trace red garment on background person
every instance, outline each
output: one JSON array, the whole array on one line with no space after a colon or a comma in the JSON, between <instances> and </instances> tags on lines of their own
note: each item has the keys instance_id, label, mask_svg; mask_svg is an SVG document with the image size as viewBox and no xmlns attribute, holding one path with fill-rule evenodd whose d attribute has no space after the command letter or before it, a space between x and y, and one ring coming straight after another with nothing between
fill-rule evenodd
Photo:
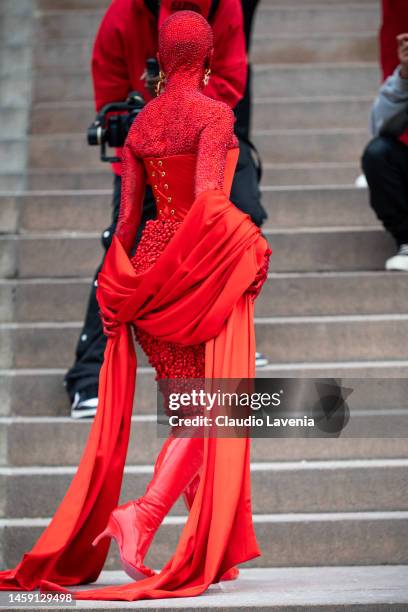
<instances>
[{"instance_id":1,"label":"red garment on background person","mask_svg":"<svg viewBox=\"0 0 408 612\"><path fill-rule=\"evenodd\" d=\"M408 33L408 0L382 0L382 23L380 31L380 57L383 80L385 80L392 74L399 63L396 38L398 34ZM408 129L398 139L408 146Z\"/></svg>"},{"instance_id":2,"label":"red garment on background person","mask_svg":"<svg viewBox=\"0 0 408 612\"><path fill-rule=\"evenodd\" d=\"M382 0L382 23L380 31L380 57L383 79L384 80L393 73L399 63L397 51L397 45L396 38L399 34L408 32L408 0Z\"/></svg>"},{"instance_id":3,"label":"red garment on background person","mask_svg":"<svg viewBox=\"0 0 408 612\"><path fill-rule=\"evenodd\" d=\"M136 90L142 93L147 101L152 98L141 77L145 70L147 58L156 57L158 45L158 21L143 0L113 0L102 20L94 44L92 60L92 70L96 111L109 102L125 100L130 91ZM242 11L240 0L220 0L211 24L214 38L214 50L211 66L211 79L204 91L210 97L225 102L233 109L243 96L245 90L247 74L247 62ZM116 174L121 174L121 163L112 165ZM176 2L179 9L181 2ZM197 0L198 4L203 0Z\"/></svg>"}]
</instances>

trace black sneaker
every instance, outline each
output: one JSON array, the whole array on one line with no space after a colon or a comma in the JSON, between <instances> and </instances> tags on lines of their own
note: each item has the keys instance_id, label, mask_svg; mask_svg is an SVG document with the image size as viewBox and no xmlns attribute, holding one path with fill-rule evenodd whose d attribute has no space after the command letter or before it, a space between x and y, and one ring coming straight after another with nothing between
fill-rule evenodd
<instances>
[{"instance_id":1,"label":"black sneaker","mask_svg":"<svg viewBox=\"0 0 408 612\"><path fill-rule=\"evenodd\" d=\"M98 391L96 386L91 388L87 388L75 393L71 408L71 417L75 419L93 418L96 414L98 403Z\"/></svg>"}]
</instances>

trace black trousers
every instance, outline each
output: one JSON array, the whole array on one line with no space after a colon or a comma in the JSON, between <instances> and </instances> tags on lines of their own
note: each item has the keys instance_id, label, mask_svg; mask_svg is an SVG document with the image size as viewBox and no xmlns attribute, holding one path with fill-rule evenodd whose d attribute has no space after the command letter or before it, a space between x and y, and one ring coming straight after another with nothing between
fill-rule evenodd
<instances>
[{"instance_id":1,"label":"black trousers","mask_svg":"<svg viewBox=\"0 0 408 612\"><path fill-rule=\"evenodd\" d=\"M96 296L96 282L97 276L102 266L102 261L95 274L90 293L83 327L76 348L74 364L65 376L65 383L67 391L72 402L76 392L86 389L93 393L97 393L99 375L106 343L106 338L103 333ZM240 140L240 153L231 191L231 201L239 208L249 215L259 227L266 218L266 213L261 204L261 200L259 184L259 169L254 158L251 146L246 140ZM112 208L112 224L102 233L102 242L103 246L106 252L111 244L119 213L121 190L121 177L115 175ZM137 245L143 228L147 220L155 218L156 214L156 207L152 192L149 185L146 189L142 219L135 245Z\"/></svg>"},{"instance_id":2,"label":"black trousers","mask_svg":"<svg viewBox=\"0 0 408 612\"><path fill-rule=\"evenodd\" d=\"M396 241L398 246L404 243L408 244L408 146L393 137L380 136L373 139L367 146L362 157L362 167L369 186L371 205L377 216L382 222L386 230L390 232Z\"/></svg>"}]
</instances>

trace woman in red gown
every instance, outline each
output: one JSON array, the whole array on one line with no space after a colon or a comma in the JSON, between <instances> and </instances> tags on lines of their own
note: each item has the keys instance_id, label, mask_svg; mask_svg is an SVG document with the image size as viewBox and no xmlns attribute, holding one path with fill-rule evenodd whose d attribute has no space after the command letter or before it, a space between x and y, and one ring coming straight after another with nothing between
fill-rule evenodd
<instances>
[{"instance_id":1,"label":"woman in red gown","mask_svg":"<svg viewBox=\"0 0 408 612\"><path fill-rule=\"evenodd\" d=\"M199 595L212 583L237 576L235 565L260 555L252 525L248 438L179 438L170 436L163 446L155 465L154 476L143 497L117 508L128 442L134 392L136 363L132 329L159 378L250 378L254 376L254 340L253 303L266 277L270 249L257 227L227 199L239 151L233 132L234 115L227 105L206 97L200 90L209 75L212 51L212 32L204 17L189 11L179 11L165 21L159 35L159 61L165 77L164 91L144 108L134 123L125 146L122 203L116 234L98 279L98 297L108 341L100 379L98 412L77 472L66 495L41 538L15 569L0 573L0 589L32 589L40 587L57 590L94 581L100 573L108 551L110 535L118 541L123 568L135 581L127 585L75 592L77 599L119 599L128 600ZM190 512L174 555L158 575L144 565L144 557L161 522L179 496L184 493ZM130 256L141 214L145 182L150 182L156 197L158 217L146 225L134 257Z\"/></svg>"}]
</instances>

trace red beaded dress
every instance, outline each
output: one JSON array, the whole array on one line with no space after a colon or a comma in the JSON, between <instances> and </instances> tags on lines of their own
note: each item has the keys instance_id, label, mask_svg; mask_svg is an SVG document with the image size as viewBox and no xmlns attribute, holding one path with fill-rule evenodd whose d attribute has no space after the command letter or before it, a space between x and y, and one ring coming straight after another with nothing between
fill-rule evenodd
<instances>
[{"instance_id":1,"label":"red beaded dress","mask_svg":"<svg viewBox=\"0 0 408 612\"><path fill-rule=\"evenodd\" d=\"M63 591L62 585L75 585L95 581L103 566L110 544L105 539L92 548L95 537L104 529L111 514L130 511L136 520L129 533L134 534L123 544L133 550L135 533L142 543L139 565L161 520L180 494L185 492L190 513L173 556L158 575L145 568L150 577L127 585L75 592L78 599L130 600L200 595L211 583L224 579L235 565L260 555L252 525L248 438L167 439L156 462L154 476L143 497L117 509L129 436L134 391L136 362L133 333L146 353L159 378L249 378L254 376L255 349L253 317L253 302L265 279L270 251L258 228L227 199L239 151L233 132L234 115L227 105L207 98L201 91L203 78L212 54L212 32L206 21L196 13L181 10L166 20L159 33L159 59L167 80L163 93L145 107L134 123L124 149L122 200L117 230L98 279L98 299L109 336L100 378L98 411L78 470L66 495L41 538L15 569L0 573L0 590L32 589L41 586ZM159 211L156 219L147 223L134 256L130 257L140 219L145 183L151 183Z\"/></svg>"}]
</instances>

